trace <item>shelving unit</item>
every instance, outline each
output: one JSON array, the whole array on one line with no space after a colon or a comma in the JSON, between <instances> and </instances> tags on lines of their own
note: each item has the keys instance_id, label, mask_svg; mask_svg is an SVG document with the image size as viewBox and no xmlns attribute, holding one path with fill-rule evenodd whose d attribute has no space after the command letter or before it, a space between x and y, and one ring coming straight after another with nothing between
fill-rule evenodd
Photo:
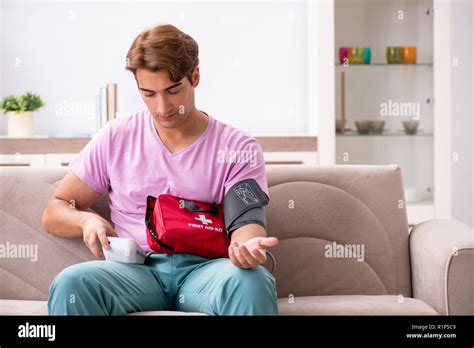
<instances>
[{"instance_id":1,"label":"shelving unit","mask_svg":"<svg viewBox=\"0 0 474 348\"><path fill-rule=\"evenodd\" d=\"M426 62L424 63L422 62L414 64L396 64L380 63L360 64L354 64L346 65L338 63L335 64L336 67L346 68L350 68L367 67L373 67L388 66L409 68L410 67L419 67L417 66L426 67L432 67L434 63Z\"/></svg>"},{"instance_id":2,"label":"shelving unit","mask_svg":"<svg viewBox=\"0 0 474 348\"><path fill-rule=\"evenodd\" d=\"M366 0L334 0L335 34L335 101L336 119L344 113L346 121L345 133L335 133L335 164L397 164L402 168L409 223L414 224L434 217L434 177L433 62L433 23L432 12L433 4L431 0L419 0L408 2L401 0L389 0L381 2ZM361 46L372 47L372 64L340 64L339 59L339 47ZM385 56L386 46L417 46L417 64L387 64ZM380 134L358 134L354 121L369 120L385 121L384 131ZM418 133L411 135L405 134L402 121L419 120ZM341 74L344 74L344 85L341 86ZM391 109L392 105L398 107L398 112ZM400 12L404 18L400 21Z\"/></svg>"},{"instance_id":3,"label":"shelving unit","mask_svg":"<svg viewBox=\"0 0 474 348\"><path fill-rule=\"evenodd\" d=\"M413 135L402 133L403 132L397 133L392 133L372 134L358 134L358 132L354 130L351 130L347 131L343 134L336 134L336 136L341 137L349 136L364 137L378 137L382 136L384 137L388 136L393 137L431 137L434 135L431 133L427 133L411 134Z\"/></svg>"}]
</instances>

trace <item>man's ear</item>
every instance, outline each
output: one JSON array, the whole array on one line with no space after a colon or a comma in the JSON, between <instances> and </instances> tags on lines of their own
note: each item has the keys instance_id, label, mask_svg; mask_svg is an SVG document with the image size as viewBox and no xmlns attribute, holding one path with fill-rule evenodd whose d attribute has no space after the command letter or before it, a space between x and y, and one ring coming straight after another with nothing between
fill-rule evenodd
<instances>
[{"instance_id":1,"label":"man's ear","mask_svg":"<svg viewBox=\"0 0 474 348\"><path fill-rule=\"evenodd\" d=\"M200 77L199 66L195 68L192 74L192 81L193 81L192 85L195 89L198 85L200 80Z\"/></svg>"}]
</instances>

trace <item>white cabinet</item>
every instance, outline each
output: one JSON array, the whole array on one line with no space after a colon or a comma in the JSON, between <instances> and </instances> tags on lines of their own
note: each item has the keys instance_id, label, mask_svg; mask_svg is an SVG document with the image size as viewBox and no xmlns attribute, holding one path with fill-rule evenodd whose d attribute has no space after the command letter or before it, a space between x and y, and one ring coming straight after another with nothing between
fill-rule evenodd
<instances>
[{"instance_id":1,"label":"white cabinet","mask_svg":"<svg viewBox=\"0 0 474 348\"><path fill-rule=\"evenodd\" d=\"M76 153L32 154L18 154L14 155L0 155L0 166L13 166L36 167L67 167L69 164L77 155ZM268 165L279 164L291 164L318 165L318 153L314 151L272 151L270 152L264 152L265 163Z\"/></svg>"},{"instance_id":2,"label":"white cabinet","mask_svg":"<svg viewBox=\"0 0 474 348\"><path fill-rule=\"evenodd\" d=\"M318 153L314 151L299 151L295 152L264 152L264 156L266 165L283 164L306 165L318 165Z\"/></svg>"},{"instance_id":3,"label":"white cabinet","mask_svg":"<svg viewBox=\"0 0 474 348\"><path fill-rule=\"evenodd\" d=\"M45 154L22 154L18 153L16 154L4 154L0 155L0 166L8 166L29 167L45 167Z\"/></svg>"},{"instance_id":4,"label":"white cabinet","mask_svg":"<svg viewBox=\"0 0 474 348\"><path fill-rule=\"evenodd\" d=\"M47 154L45 155L46 159L45 164L48 167L67 167L72 159L77 156L77 154L63 153L59 153L57 154Z\"/></svg>"},{"instance_id":5,"label":"white cabinet","mask_svg":"<svg viewBox=\"0 0 474 348\"><path fill-rule=\"evenodd\" d=\"M0 166L19 166L42 167L67 167L72 160L78 155L74 153L56 153L54 154L27 154L5 155L0 155ZM265 161L267 165L280 164L291 164L318 165L318 153L314 151L281 151L279 152L264 152Z\"/></svg>"},{"instance_id":6,"label":"white cabinet","mask_svg":"<svg viewBox=\"0 0 474 348\"><path fill-rule=\"evenodd\" d=\"M8 166L25 167L67 167L69 163L77 154L64 153L62 154L22 154L19 153L15 154L4 154L0 155L0 167Z\"/></svg>"}]
</instances>

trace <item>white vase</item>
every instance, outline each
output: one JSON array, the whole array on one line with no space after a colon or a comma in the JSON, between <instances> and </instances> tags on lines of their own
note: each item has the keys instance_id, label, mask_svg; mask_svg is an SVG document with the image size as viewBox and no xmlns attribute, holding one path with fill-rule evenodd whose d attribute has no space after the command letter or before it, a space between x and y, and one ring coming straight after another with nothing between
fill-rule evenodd
<instances>
[{"instance_id":1,"label":"white vase","mask_svg":"<svg viewBox=\"0 0 474 348\"><path fill-rule=\"evenodd\" d=\"M8 118L8 137L13 138L28 138L33 137L34 129L34 112L22 112L24 113L7 112L6 114Z\"/></svg>"}]
</instances>

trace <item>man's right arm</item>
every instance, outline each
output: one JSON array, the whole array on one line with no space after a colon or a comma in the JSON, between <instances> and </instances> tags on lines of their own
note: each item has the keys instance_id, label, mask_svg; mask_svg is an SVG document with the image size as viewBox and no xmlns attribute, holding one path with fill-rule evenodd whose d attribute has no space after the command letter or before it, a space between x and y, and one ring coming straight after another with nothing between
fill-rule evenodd
<instances>
[{"instance_id":1,"label":"man's right arm","mask_svg":"<svg viewBox=\"0 0 474 348\"><path fill-rule=\"evenodd\" d=\"M80 179L73 172L68 172L50 199L44 212L41 221L43 227L46 231L55 235L68 238L83 237L84 242L97 258L103 258L103 254L99 247L98 242L108 249L108 241L107 236L117 236L109 222L97 214L85 211L98 200L101 194L94 190Z\"/></svg>"}]
</instances>

